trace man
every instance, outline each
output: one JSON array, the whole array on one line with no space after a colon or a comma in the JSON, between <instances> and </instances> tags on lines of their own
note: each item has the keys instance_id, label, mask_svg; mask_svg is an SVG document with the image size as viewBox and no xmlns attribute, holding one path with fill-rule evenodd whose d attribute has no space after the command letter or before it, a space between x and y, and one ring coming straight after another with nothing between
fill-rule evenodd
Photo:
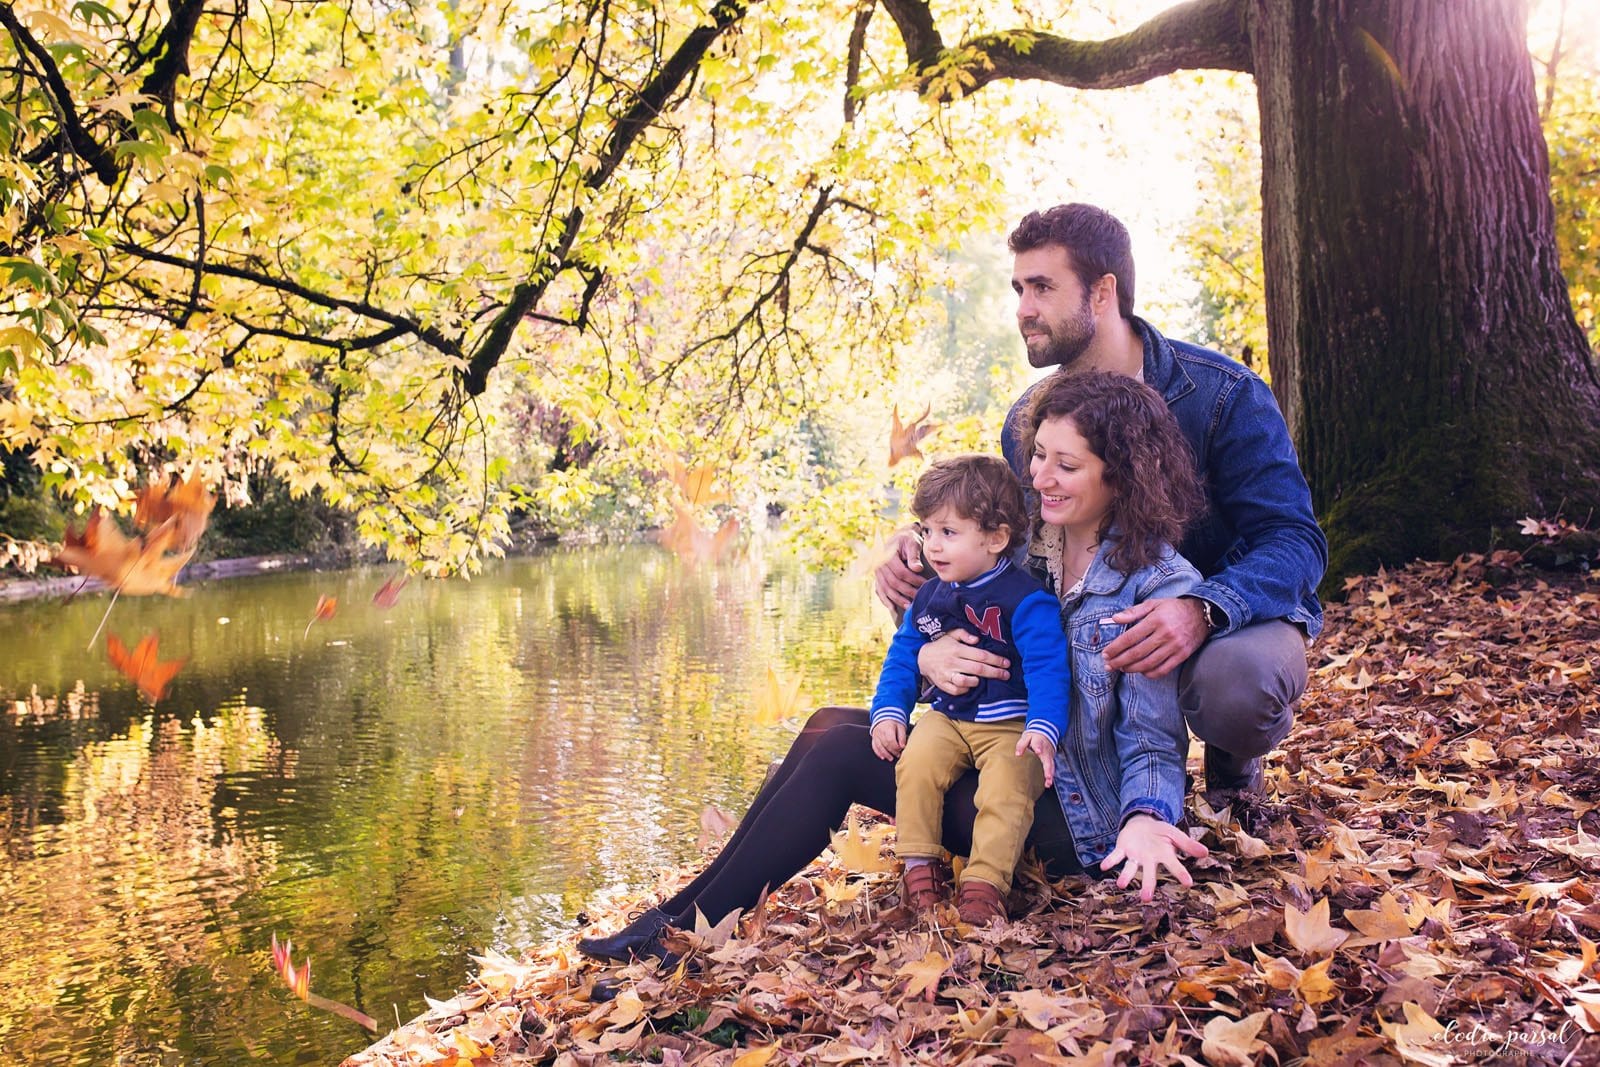
<instances>
[{"instance_id":1,"label":"man","mask_svg":"<svg viewBox=\"0 0 1600 1067\"><path fill-rule=\"evenodd\" d=\"M1284 422L1268 387L1251 370L1213 351L1167 339L1133 312L1134 272L1128 231L1114 216L1086 204L1067 204L1027 215L1009 237L1018 323L1033 367L1112 371L1141 379L1162 394L1192 447L1208 493L1209 512L1178 547L1206 579L1185 597L1147 601L1113 618L1127 629L1104 650L1108 668L1160 677L1179 669L1180 701L1190 730L1205 743L1205 792L1211 805L1248 804L1260 792L1261 758L1285 737L1307 680L1306 641L1321 631L1322 611L1314 593L1327 563L1327 550ZM1008 662L972 647L969 634L952 634L925 647L918 661L925 677L949 693L963 692L982 678L1008 677ZM876 572L877 594L893 609L902 610L925 578L914 539L903 535L898 552ZM1032 393L1031 387L1010 409L1002 435L1002 452L1025 486L1031 482L1016 428Z\"/></svg>"}]
</instances>

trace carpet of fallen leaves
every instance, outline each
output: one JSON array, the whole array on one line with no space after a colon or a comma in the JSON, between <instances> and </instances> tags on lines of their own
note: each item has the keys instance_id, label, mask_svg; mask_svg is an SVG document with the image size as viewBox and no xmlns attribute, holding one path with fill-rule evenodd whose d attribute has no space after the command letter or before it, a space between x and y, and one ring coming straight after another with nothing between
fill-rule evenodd
<instances>
[{"instance_id":1,"label":"carpet of fallen leaves","mask_svg":"<svg viewBox=\"0 0 1600 1067\"><path fill-rule=\"evenodd\" d=\"M900 908L893 874L855 875L830 853L733 928L685 935L698 968L605 967L579 958L569 941L538 947L521 960L486 955L471 987L346 1062L355 1065L668 1063L733 1065L886 1063L953 1064L1600 1064L1600 901L1600 721L1593 673L1600 655L1600 580L1578 574L1539 574L1507 551L1353 580L1312 654L1313 678L1293 735L1269 766L1270 807L1256 837L1201 804L1196 823L1214 849L1189 892L1169 886L1148 907L1110 882L1020 876L1010 924L982 932L956 925L953 912L913 917ZM624 992L609 1004L589 1000L595 979L622 978ZM602 932L621 925L621 909L591 917Z\"/></svg>"}]
</instances>

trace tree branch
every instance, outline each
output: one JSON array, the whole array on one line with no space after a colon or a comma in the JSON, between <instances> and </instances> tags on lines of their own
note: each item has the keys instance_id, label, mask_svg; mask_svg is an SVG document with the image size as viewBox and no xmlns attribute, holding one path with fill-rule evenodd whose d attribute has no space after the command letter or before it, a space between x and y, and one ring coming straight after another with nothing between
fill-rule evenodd
<instances>
[{"instance_id":1,"label":"tree branch","mask_svg":"<svg viewBox=\"0 0 1600 1067\"><path fill-rule=\"evenodd\" d=\"M98 143L82 124L75 107L71 93L51 55L16 18L12 4L0 2L0 22L10 33L20 53L26 53L41 70L41 76L57 109L65 137L74 154L87 163L101 182L109 186L117 180L120 170L111 153Z\"/></svg>"},{"instance_id":2,"label":"tree branch","mask_svg":"<svg viewBox=\"0 0 1600 1067\"><path fill-rule=\"evenodd\" d=\"M388 324L398 331L389 336L380 335L385 340L405 334L413 335L438 351L456 357L462 356L460 345L433 328L365 302L338 298L313 290L290 280L271 276L259 271L213 262L204 263L152 250L127 242L118 242L115 247L120 251L147 261L156 262L186 270L242 280L301 299L324 308L343 311Z\"/></svg>"},{"instance_id":3,"label":"tree branch","mask_svg":"<svg viewBox=\"0 0 1600 1067\"><path fill-rule=\"evenodd\" d=\"M713 43L748 11L748 0L720 0L712 10L712 24L695 28L617 120L593 170L584 177L585 188L600 189L618 167L637 138L659 114L664 105L697 68ZM555 273L545 278L516 285L508 302L490 326L461 377L467 396L478 396L486 389L488 376L508 348L517 325L542 299ZM582 207L573 207L562 224L561 236L550 251L549 260L560 264L567 261L584 219Z\"/></svg>"},{"instance_id":4,"label":"tree branch","mask_svg":"<svg viewBox=\"0 0 1600 1067\"><path fill-rule=\"evenodd\" d=\"M968 77L962 79L966 93L1000 79L1042 80L1074 88L1110 89L1139 84L1183 69L1217 69L1251 72L1244 8L1240 0L1195 0L1170 8L1126 34L1101 41L1079 41L1028 31L987 34L962 43L969 57L947 55L926 0L882 0L901 33L912 69L921 76L921 87L926 90L939 63L955 59Z\"/></svg>"}]
</instances>

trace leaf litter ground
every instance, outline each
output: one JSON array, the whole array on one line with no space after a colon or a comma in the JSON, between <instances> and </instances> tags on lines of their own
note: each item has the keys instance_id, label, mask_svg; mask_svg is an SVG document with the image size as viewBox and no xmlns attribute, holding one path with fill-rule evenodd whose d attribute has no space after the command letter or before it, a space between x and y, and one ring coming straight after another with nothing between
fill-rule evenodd
<instances>
[{"instance_id":1,"label":"leaf litter ground","mask_svg":"<svg viewBox=\"0 0 1600 1067\"><path fill-rule=\"evenodd\" d=\"M1019 875L1011 923L986 931L956 925L953 911L913 917L900 907L893 874L855 874L830 852L737 925L684 936L694 967L602 966L578 957L570 940L538 947L520 960L486 955L470 987L346 1062L353 1067L476 1064L892 1064L1600 1064L1600 902L1600 722L1593 674L1600 655L1600 581L1585 575L1538 574L1505 551L1352 580L1312 653L1313 676L1293 734L1268 769L1269 802L1247 834L1231 812L1213 813L1197 800L1196 826L1214 850L1188 892L1168 885L1148 907L1111 882ZM608 1004L589 999L597 978L622 979L623 993ZM624 920L622 907L593 916L595 929L614 931Z\"/></svg>"}]
</instances>

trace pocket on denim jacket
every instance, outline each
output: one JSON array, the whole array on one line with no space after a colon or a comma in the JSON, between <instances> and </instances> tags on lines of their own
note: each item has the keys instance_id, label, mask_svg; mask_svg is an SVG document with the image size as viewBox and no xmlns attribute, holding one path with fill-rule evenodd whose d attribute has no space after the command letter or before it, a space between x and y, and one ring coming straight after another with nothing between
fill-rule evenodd
<instances>
[{"instance_id":1,"label":"pocket on denim jacket","mask_svg":"<svg viewBox=\"0 0 1600 1067\"><path fill-rule=\"evenodd\" d=\"M1108 615L1095 619L1076 622L1071 627L1071 641L1074 652L1074 685L1087 694L1102 697L1110 692L1116 676L1104 665L1103 654L1104 648L1127 629L1125 625L1112 622Z\"/></svg>"}]
</instances>

